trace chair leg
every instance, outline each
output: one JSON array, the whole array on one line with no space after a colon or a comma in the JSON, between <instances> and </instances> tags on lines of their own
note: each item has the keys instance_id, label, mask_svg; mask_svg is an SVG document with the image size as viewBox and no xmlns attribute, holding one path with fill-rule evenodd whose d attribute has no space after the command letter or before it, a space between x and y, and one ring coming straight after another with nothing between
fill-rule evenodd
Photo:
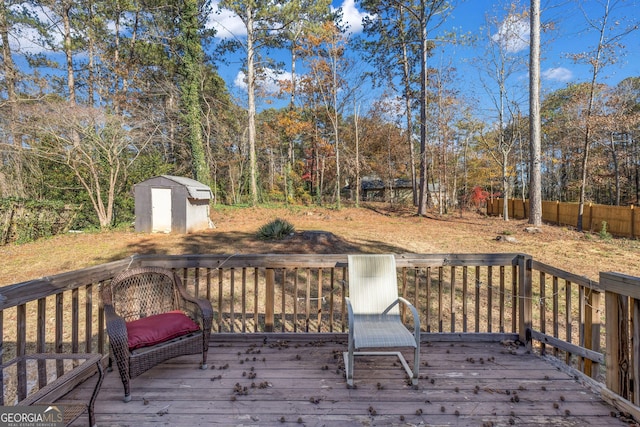
<instances>
[{"instance_id":1,"label":"chair leg","mask_svg":"<svg viewBox=\"0 0 640 427\"><path fill-rule=\"evenodd\" d=\"M202 361L200 369L205 370L208 368L207 362L208 348L207 346L203 351L202 357Z\"/></svg>"},{"instance_id":2,"label":"chair leg","mask_svg":"<svg viewBox=\"0 0 640 427\"><path fill-rule=\"evenodd\" d=\"M414 367L413 372L412 385L418 385L419 372L420 362L420 348L419 344L418 344L415 349L414 354Z\"/></svg>"},{"instance_id":3,"label":"chair leg","mask_svg":"<svg viewBox=\"0 0 640 427\"><path fill-rule=\"evenodd\" d=\"M354 364L354 351L353 344L352 340L349 340L348 348L348 352L344 353L345 359L345 365L346 377L348 386L353 386L354 384L353 378Z\"/></svg>"},{"instance_id":4,"label":"chair leg","mask_svg":"<svg viewBox=\"0 0 640 427\"><path fill-rule=\"evenodd\" d=\"M117 365L121 380L123 384L124 392L124 397L122 401L127 402L131 401L130 388L130 378L128 366L125 366L126 362L116 360L116 365Z\"/></svg>"},{"instance_id":5,"label":"chair leg","mask_svg":"<svg viewBox=\"0 0 640 427\"><path fill-rule=\"evenodd\" d=\"M126 403L131 401L130 386L130 382L129 378L123 378L124 394L124 396L123 401Z\"/></svg>"}]
</instances>

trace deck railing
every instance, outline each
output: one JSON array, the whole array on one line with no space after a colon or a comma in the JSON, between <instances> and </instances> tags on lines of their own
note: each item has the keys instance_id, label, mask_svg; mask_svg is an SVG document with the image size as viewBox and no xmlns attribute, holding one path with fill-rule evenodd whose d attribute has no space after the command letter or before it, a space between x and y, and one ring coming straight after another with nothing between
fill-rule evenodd
<instances>
[{"instance_id":1,"label":"deck railing","mask_svg":"<svg viewBox=\"0 0 640 427\"><path fill-rule=\"evenodd\" d=\"M602 272L599 283L536 261L524 254L396 254L400 294L412 302L420 314L426 340L518 340L535 351L554 356L573 368L604 384L612 391L636 405L640 404L639 379L640 308L640 278ZM99 286L124 269L140 266L161 266L177 270L190 293L211 300L215 312L213 333L345 333L347 326L345 300L348 272L347 255L236 255L153 255L135 256L115 262L0 288L0 352L3 362L24 354L47 352L108 353L103 313L98 300Z\"/></svg>"}]
</instances>

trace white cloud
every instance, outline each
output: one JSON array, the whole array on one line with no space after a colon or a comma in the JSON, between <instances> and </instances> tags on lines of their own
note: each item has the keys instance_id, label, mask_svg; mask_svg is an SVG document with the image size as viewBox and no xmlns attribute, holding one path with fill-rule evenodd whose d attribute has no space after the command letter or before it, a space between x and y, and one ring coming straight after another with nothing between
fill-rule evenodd
<instances>
[{"instance_id":1,"label":"white cloud","mask_svg":"<svg viewBox=\"0 0 640 427\"><path fill-rule=\"evenodd\" d=\"M50 48L43 45L40 40L40 36L34 28L23 24L15 24L14 31L10 35L9 45L14 52L37 54L45 52L50 52ZM23 7L47 27L54 27L54 23L51 18L53 15L52 11L46 6L39 7L35 7L27 4ZM53 43L57 46L61 46L63 39L61 31L52 31L51 34L53 39ZM19 11L17 4L12 10Z\"/></svg>"},{"instance_id":2,"label":"white cloud","mask_svg":"<svg viewBox=\"0 0 640 427\"><path fill-rule=\"evenodd\" d=\"M362 32L363 28L362 21L364 17L369 16L369 14L363 13L358 10L355 5L355 0L345 0L340 7L342 10L342 23L348 27L348 31L354 34ZM331 7L332 12L334 12L338 9Z\"/></svg>"},{"instance_id":3,"label":"white cloud","mask_svg":"<svg viewBox=\"0 0 640 427\"><path fill-rule=\"evenodd\" d=\"M550 68L542 72L542 77L548 80L552 80L556 81L565 82L569 81L573 79L573 73L569 69L562 67L558 67L556 68Z\"/></svg>"},{"instance_id":4,"label":"white cloud","mask_svg":"<svg viewBox=\"0 0 640 427\"><path fill-rule=\"evenodd\" d=\"M279 81L290 81L292 77L291 72L283 72L268 68L262 70L262 75L258 76L257 83L264 91L270 94L277 94L280 89ZM247 89L246 76L244 71L239 71L234 80L234 86L244 91L248 90Z\"/></svg>"},{"instance_id":5,"label":"white cloud","mask_svg":"<svg viewBox=\"0 0 640 427\"><path fill-rule=\"evenodd\" d=\"M246 36L246 28L240 18L233 12L219 7L219 1L214 1L213 6L214 12L209 16L208 23L208 27L217 29L216 37L222 39L226 39ZM365 13L360 12L355 5L355 0L345 0L340 7L342 11L342 23L348 27L349 32L354 34L362 32L363 27L362 22L363 18L370 15ZM336 12L337 8L331 7L332 12Z\"/></svg>"},{"instance_id":6,"label":"white cloud","mask_svg":"<svg viewBox=\"0 0 640 427\"><path fill-rule=\"evenodd\" d=\"M499 44L509 53L516 53L525 49L529 46L530 30L529 21L525 17L518 15L508 15L498 29L497 33L492 36L492 41Z\"/></svg>"},{"instance_id":7,"label":"white cloud","mask_svg":"<svg viewBox=\"0 0 640 427\"><path fill-rule=\"evenodd\" d=\"M212 9L215 11L210 14L207 24L209 28L216 28L216 37L222 39L228 39L238 37L246 37L246 27L240 18L233 12L229 10L220 8L218 1L214 1Z\"/></svg>"}]
</instances>

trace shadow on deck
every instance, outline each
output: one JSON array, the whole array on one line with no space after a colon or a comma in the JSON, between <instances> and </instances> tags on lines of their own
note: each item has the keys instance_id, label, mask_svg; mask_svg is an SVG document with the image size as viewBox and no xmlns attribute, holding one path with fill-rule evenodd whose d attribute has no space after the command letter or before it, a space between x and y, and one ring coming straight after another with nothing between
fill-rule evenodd
<instances>
[{"instance_id":1,"label":"shadow on deck","mask_svg":"<svg viewBox=\"0 0 640 427\"><path fill-rule=\"evenodd\" d=\"M494 426L505 425L606 426L627 425L614 409L568 374L559 370L543 358L508 343L484 342L426 342L422 347L421 379L417 388L408 385L403 369L393 357L360 357L355 360L355 388L347 389L343 371L342 353L346 348L346 338L332 336L322 339L293 334L285 340L251 335L218 336L212 341L209 353L209 370L198 369L198 355L175 358L150 370L132 381L132 402L122 402L123 390L117 371L108 372L95 406L98 426L127 426L284 425L331 426L360 425L419 425ZM84 417L75 422L73 426L85 426L88 420ZM81 385L72 393L86 393Z\"/></svg>"}]
</instances>

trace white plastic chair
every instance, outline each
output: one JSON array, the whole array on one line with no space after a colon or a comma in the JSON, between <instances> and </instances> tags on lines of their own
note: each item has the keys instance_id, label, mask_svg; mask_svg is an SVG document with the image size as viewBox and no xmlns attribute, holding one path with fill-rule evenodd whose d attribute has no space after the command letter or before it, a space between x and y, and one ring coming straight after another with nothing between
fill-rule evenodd
<instances>
[{"instance_id":1,"label":"white plastic chair","mask_svg":"<svg viewBox=\"0 0 640 427\"><path fill-rule=\"evenodd\" d=\"M348 312L349 330L348 351L343 353L348 386L353 386L354 356L366 355L398 356L413 385L418 385L420 345L420 321L417 310L410 302L398 295L397 273L394 255L348 255L349 295L346 299ZM398 348L408 347L414 349L414 368L411 370L401 351L358 351L363 349ZM405 304L410 310L413 316L414 332L410 332L401 321L399 303Z\"/></svg>"}]
</instances>

